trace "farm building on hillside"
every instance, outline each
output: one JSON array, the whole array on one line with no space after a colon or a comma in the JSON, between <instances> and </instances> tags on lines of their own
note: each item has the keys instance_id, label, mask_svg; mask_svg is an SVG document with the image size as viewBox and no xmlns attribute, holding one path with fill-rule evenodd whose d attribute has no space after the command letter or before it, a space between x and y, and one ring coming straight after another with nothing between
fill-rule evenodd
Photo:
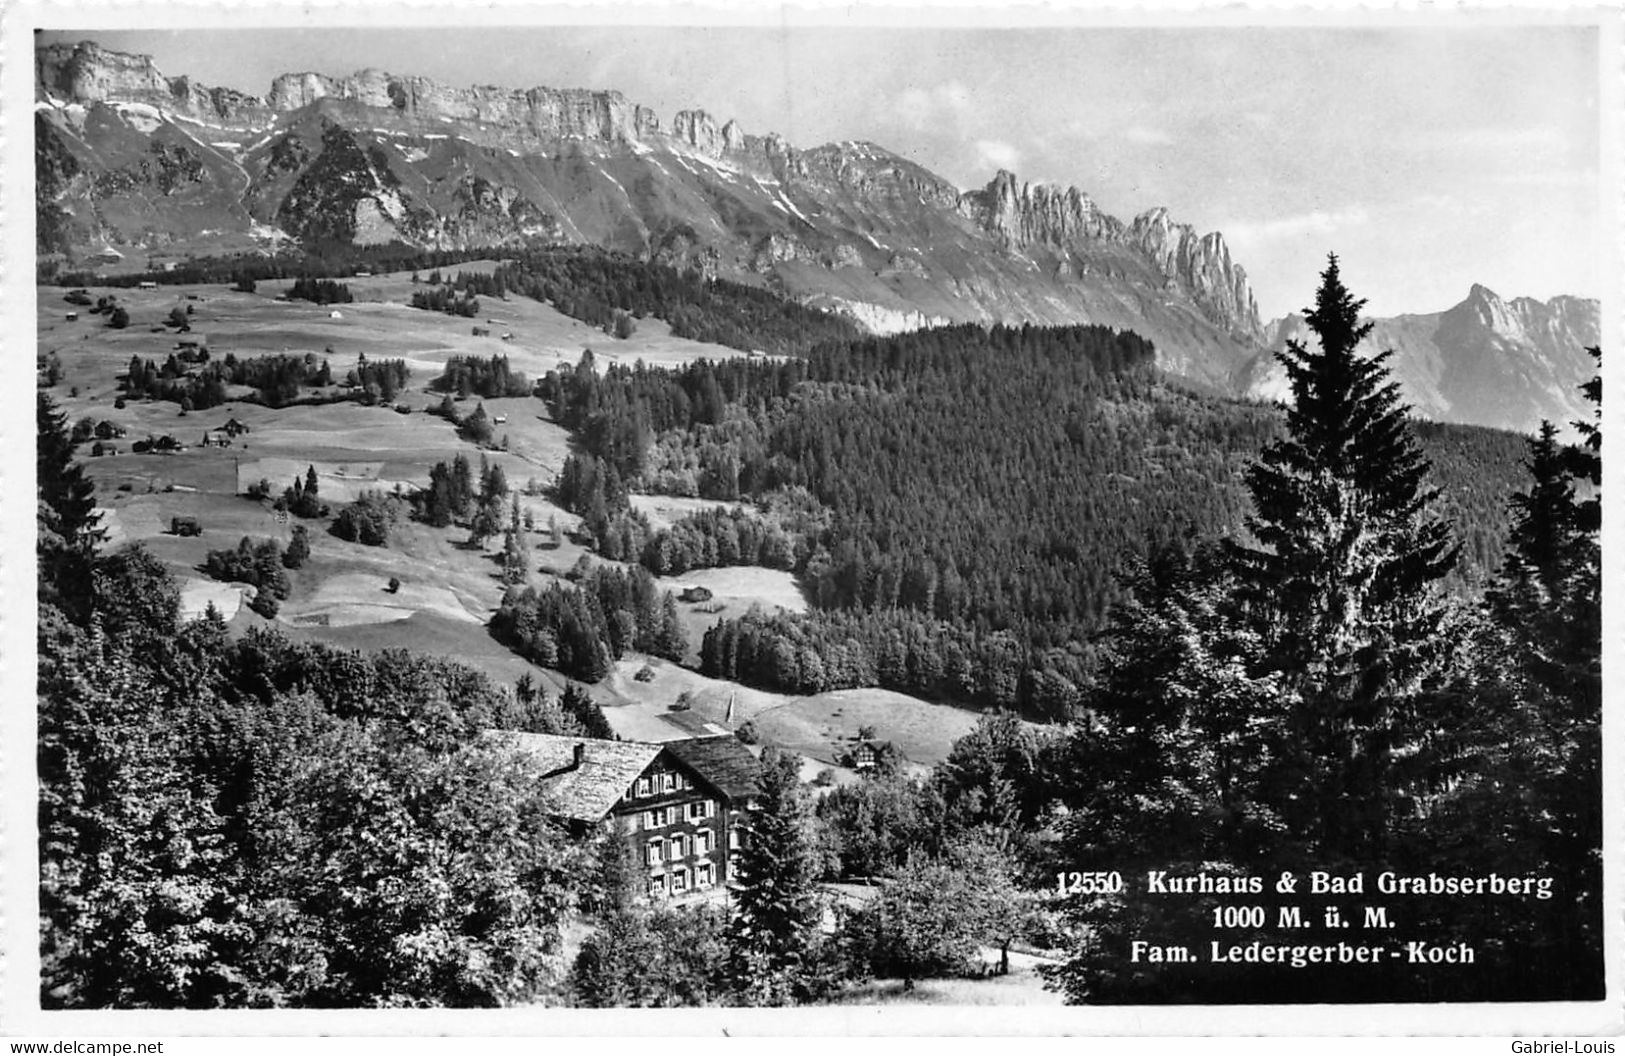
<instances>
[{"instance_id":1,"label":"farm building on hillside","mask_svg":"<svg viewBox=\"0 0 1625 1056\"><path fill-rule=\"evenodd\" d=\"M760 792L757 761L732 734L661 743L621 741L492 730L487 737L531 758L543 767L542 782L554 816L579 833L602 828L621 834L645 883L644 893L651 901L699 893L725 886L730 876L732 851L740 845L739 822Z\"/></svg>"},{"instance_id":2,"label":"farm building on hillside","mask_svg":"<svg viewBox=\"0 0 1625 1056\"><path fill-rule=\"evenodd\" d=\"M862 740L855 744L848 754L848 762L852 769L862 771L884 766L893 766L906 760L901 750L889 741Z\"/></svg>"},{"instance_id":3,"label":"farm building on hillside","mask_svg":"<svg viewBox=\"0 0 1625 1056\"><path fill-rule=\"evenodd\" d=\"M711 590L703 586L694 585L684 587L679 596L679 600L685 603L698 603L710 601L713 595Z\"/></svg>"}]
</instances>

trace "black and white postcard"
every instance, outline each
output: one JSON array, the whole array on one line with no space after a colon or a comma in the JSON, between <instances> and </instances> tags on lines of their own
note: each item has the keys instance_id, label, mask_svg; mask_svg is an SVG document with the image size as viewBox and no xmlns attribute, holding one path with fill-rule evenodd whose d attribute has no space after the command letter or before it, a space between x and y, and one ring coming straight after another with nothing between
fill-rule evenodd
<instances>
[{"instance_id":1,"label":"black and white postcard","mask_svg":"<svg viewBox=\"0 0 1625 1056\"><path fill-rule=\"evenodd\" d=\"M1622 14L1616 9L649 7L236 6L14 6L4 13L6 448L5 1029L20 1036L825 1033L1531 1034L1607 1054L1621 1016L1618 662L1616 463L1621 225Z\"/></svg>"}]
</instances>

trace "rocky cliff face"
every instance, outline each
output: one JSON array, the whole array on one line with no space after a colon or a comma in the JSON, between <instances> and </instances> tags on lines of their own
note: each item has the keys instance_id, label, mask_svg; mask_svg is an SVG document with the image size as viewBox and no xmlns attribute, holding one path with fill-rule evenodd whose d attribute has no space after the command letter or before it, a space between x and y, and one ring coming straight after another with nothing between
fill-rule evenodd
<instances>
[{"instance_id":1,"label":"rocky cliff face","mask_svg":"<svg viewBox=\"0 0 1625 1056\"><path fill-rule=\"evenodd\" d=\"M1593 364L1585 349L1600 341L1600 304L1594 300L1562 296L1544 302L1530 298L1504 299L1477 283L1462 302L1445 311L1371 320L1374 327L1364 346L1369 352L1393 350L1389 365L1411 409L1421 417L1533 432L1544 418L1562 426L1591 414L1578 389L1592 375ZM1284 371L1271 354L1256 362L1244 386L1253 395L1284 400L1289 392ZM1270 349L1283 349L1289 339L1308 344L1315 339L1300 316L1292 315L1269 325L1267 337Z\"/></svg>"},{"instance_id":2,"label":"rocky cliff face","mask_svg":"<svg viewBox=\"0 0 1625 1056\"><path fill-rule=\"evenodd\" d=\"M1093 201L1075 187L1061 189L1047 185L1019 184L1014 174L1001 169L986 188L966 194L961 201L961 211L1012 246L1024 246L1037 243L1063 248L1076 239L1121 239L1123 224L1101 212Z\"/></svg>"},{"instance_id":3,"label":"rocky cliff face","mask_svg":"<svg viewBox=\"0 0 1625 1056\"><path fill-rule=\"evenodd\" d=\"M1137 216L1126 235L1129 241L1147 253L1170 282L1192 294L1214 319L1245 335L1257 337L1262 333L1256 303L1244 270L1233 263L1222 235L1217 232L1199 236L1190 225L1172 222L1165 209L1158 208Z\"/></svg>"},{"instance_id":4,"label":"rocky cliff face","mask_svg":"<svg viewBox=\"0 0 1625 1056\"><path fill-rule=\"evenodd\" d=\"M169 97L169 82L156 68L149 56L125 54L104 49L92 42L82 42L76 45L54 45L36 49L36 93L68 102L85 104L115 99L156 102Z\"/></svg>"},{"instance_id":5,"label":"rocky cliff face","mask_svg":"<svg viewBox=\"0 0 1625 1056\"><path fill-rule=\"evenodd\" d=\"M1075 187L1063 188L1019 183L1013 174L1001 170L986 188L965 195L960 202L961 212L997 236L1005 247L1020 248L1038 245L1064 250L1087 247L1089 243L1112 243L1139 249L1154 268L1164 288L1190 296L1212 322L1248 339L1259 340L1262 334L1255 301L1244 270L1233 263L1221 234L1198 235L1190 225L1175 223L1161 207L1139 215L1129 226L1102 212L1090 198ZM1058 265L1062 278L1078 275L1078 264L1064 257Z\"/></svg>"}]
</instances>

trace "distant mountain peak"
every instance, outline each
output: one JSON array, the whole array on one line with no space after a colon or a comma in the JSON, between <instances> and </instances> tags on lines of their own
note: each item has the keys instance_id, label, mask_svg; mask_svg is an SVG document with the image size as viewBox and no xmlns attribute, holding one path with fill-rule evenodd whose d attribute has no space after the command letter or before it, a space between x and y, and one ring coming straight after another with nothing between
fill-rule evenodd
<instances>
[{"instance_id":1,"label":"distant mountain peak","mask_svg":"<svg viewBox=\"0 0 1625 1056\"><path fill-rule=\"evenodd\" d=\"M1562 423L1588 415L1579 387L1594 369L1585 349L1599 342L1600 304L1594 300L1560 295L1545 301L1521 296L1507 301L1482 284L1474 283L1463 301L1442 311L1372 319L1373 331L1363 346L1364 351L1393 350L1390 366L1407 402L1422 417L1532 432L1542 419ZM1247 391L1267 398L1284 398L1287 392L1285 373L1270 357L1258 361ZM1313 347L1314 337L1301 316L1293 314L1269 324L1270 346L1279 350L1291 339Z\"/></svg>"}]
</instances>

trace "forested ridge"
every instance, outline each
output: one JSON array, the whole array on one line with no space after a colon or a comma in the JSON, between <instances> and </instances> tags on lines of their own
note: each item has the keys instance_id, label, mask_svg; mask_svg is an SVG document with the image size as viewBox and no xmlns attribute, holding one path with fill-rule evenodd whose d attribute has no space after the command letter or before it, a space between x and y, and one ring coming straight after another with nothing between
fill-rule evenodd
<instances>
[{"instance_id":1,"label":"forested ridge","mask_svg":"<svg viewBox=\"0 0 1625 1056\"><path fill-rule=\"evenodd\" d=\"M607 556L640 561L660 575L708 565L760 563L795 568L816 611L802 618L753 614L725 621L709 635L701 658L705 672L797 693L875 684L926 696L1063 716L1094 668L1092 640L1123 593L1123 576L1144 555L1237 530L1245 510L1244 466L1283 426L1275 406L1203 396L1171 384L1154 368L1152 347L1134 335L1094 328L960 327L816 346L803 360L700 362L673 373L618 365L598 374L587 359L572 371L551 373L537 385L558 418L584 441L585 453L567 462L558 487L560 500L582 515ZM1417 423L1445 511L1466 546L1458 586L1481 580L1499 559L1522 441L1514 435L1478 428ZM637 488L758 504L764 531L785 536L772 561L741 545L737 525L696 515L663 532L650 531L629 509L626 493Z\"/></svg>"}]
</instances>

